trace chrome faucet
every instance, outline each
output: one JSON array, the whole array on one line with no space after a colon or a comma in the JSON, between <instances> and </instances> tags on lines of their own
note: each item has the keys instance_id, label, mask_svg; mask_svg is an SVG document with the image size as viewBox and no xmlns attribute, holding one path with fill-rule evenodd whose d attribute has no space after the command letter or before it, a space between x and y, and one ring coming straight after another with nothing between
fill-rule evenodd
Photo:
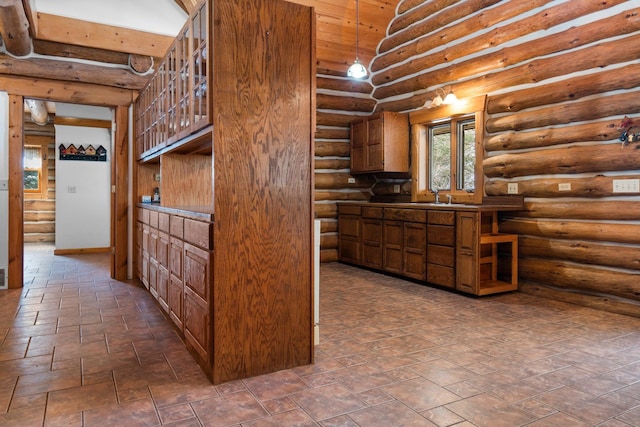
<instances>
[{"instance_id":1,"label":"chrome faucet","mask_svg":"<svg viewBox=\"0 0 640 427\"><path fill-rule=\"evenodd\" d=\"M439 190L440 189L436 188L433 190L435 194L435 203L438 204L440 203L439 198Z\"/></svg>"},{"instance_id":2,"label":"chrome faucet","mask_svg":"<svg viewBox=\"0 0 640 427\"><path fill-rule=\"evenodd\" d=\"M452 196L451 194L447 194L447 204L451 205L452 203Z\"/></svg>"}]
</instances>

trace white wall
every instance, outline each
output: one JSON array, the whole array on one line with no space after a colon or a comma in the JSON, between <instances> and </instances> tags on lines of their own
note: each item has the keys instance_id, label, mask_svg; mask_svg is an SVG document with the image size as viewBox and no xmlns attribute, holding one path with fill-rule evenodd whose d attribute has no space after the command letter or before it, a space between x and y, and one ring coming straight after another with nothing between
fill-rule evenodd
<instances>
[{"instance_id":1,"label":"white wall","mask_svg":"<svg viewBox=\"0 0 640 427\"><path fill-rule=\"evenodd\" d=\"M6 92L0 91L0 269L4 269L5 273L5 278L4 282L0 281L0 289L6 288L8 283L8 279L6 275L8 266L8 192L4 185L8 185L8 166L9 168L8 156L8 96Z\"/></svg>"},{"instance_id":2,"label":"white wall","mask_svg":"<svg viewBox=\"0 0 640 427\"><path fill-rule=\"evenodd\" d=\"M109 129L56 125L56 240L55 245L57 250L74 249L104 248L110 246L110 203L111 133ZM59 144L67 145L72 143L78 147L92 145L95 149L101 145L107 149L107 162L71 160L59 160ZM56 115L67 117L79 117L111 120L111 110L104 108L56 104Z\"/></svg>"}]
</instances>

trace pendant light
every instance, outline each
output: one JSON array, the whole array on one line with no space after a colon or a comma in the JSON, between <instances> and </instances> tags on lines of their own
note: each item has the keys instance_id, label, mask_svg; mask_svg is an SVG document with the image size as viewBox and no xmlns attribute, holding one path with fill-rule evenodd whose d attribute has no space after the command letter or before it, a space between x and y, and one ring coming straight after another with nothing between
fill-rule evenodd
<instances>
[{"instance_id":1,"label":"pendant light","mask_svg":"<svg viewBox=\"0 0 640 427\"><path fill-rule=\"evenodd\" d=\"M359 13L358 0L355 0L356 4L356 45L355 43L356 51L356 57L354 63L349 67L348 72L348 77L357 79L361 79L367 77L367 71L364 65L359 61L358 54L358 37L359 17Z\"/></svg>"}]
</instances>

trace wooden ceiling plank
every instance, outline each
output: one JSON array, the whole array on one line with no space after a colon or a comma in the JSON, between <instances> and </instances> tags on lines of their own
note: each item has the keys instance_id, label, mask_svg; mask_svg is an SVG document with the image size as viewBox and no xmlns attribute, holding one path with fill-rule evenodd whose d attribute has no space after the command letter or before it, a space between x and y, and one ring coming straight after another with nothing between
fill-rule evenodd
<instances>
[{"instance_id":1,"label":"wooden ceiling plank","mask_svg":"<svg viewBox=\"0 0 640 427\"><path fill-rule=\"evenodd\" d=\"M174 37L107 25L93 23L76 19L42 13L38 13L38 30L36 38L44 40L103 49L108 50L136 54L158 58L164 56L170 44L174 41Z\"/></svg>"}]
</instances>

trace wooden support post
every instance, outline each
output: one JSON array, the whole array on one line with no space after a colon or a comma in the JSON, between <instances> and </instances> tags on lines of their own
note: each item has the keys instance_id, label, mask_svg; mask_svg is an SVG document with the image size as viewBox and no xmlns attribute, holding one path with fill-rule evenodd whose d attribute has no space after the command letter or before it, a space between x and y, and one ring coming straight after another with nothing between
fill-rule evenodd
<instances>
[{"instance_id":1,"label":"wooden support post","mask_svg":"<svg viewBox=\"0 0 640 427\"><path fill-rule=\"evenodd\" d=\"M9 212L8 237L8 288L22 288L24 277L23 267L24 263L23 256L24 230L23 219L24 215L23 176L23 136L24 124L23 120L24 106L24 97L15 95L9 95L9 200L8 204Z\"/></svg>"},{"instance_id":2,"label":"wooden support post","mask_svg":"<svg viewBox=\"0 0 640 427\"><path fill-rule=\"evenodd\" d=\"M29 55L32 50L32 45L29 33L29 23L21 0L0 0L0 32L7 52L14 56L21 57Z\"/></svg>"}]
</instances>

